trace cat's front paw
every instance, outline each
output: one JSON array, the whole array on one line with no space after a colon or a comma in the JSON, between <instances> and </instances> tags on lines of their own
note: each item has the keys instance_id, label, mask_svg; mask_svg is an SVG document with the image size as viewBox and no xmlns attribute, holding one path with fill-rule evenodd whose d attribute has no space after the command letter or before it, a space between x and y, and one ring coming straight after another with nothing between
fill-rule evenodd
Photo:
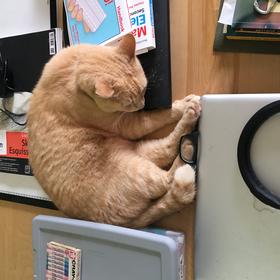
<instances>
[{"instance_id":1,"label":"cat's front paw","mask_svg":"<svg viewBox=\"0 0 280 280\"><path fill-rule=\"evenodd\" d=\"M180 120L186 111L191 105L191 104L195 103L200 100L200 97L195 95L189 95L184 98L179 100L174 101L172 105L172 116L176 121Z\"/></svg>"},{"instance_id":2,"label":"cat's front paw","mask_svg":"<svg viewBox=\"0 0 280 280\"><path fill-rule=\"evenodd\" d=\"M180 147L180 152L184 159L191 160L192 160L194 152L194 149L193 144L191 140L185 138L184 141L181 142Z\"/></svg>"},{"instance_id":3,"label":"cat's front paw","mask_svg":"<svg viewBox=\"0 0 280 280\"><path fill-rule=\"evenodd\" d=\"M195 124L200 116L201 110L201 106L200 97L198 96L192 96L187 103L187 107L184 112L184 114L188 119L190 123Z\"/></svg>"}]
</instances>

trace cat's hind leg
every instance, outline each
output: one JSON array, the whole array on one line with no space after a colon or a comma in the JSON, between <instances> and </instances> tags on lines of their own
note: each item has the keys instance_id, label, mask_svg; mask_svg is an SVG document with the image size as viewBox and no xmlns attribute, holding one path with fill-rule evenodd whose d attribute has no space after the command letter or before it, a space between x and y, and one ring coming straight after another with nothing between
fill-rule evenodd
<instances>
[{"instance_id":1,"label":"cat's hind leg","mask_svg":"<svg viewBox=\"0 0 280 280\"><path fill-rule=\"evenodd\" d=\"M195 173L190 165L184 165L176 169L171 187L167 193L159 199L154 201L149 208L139 216L132 220L127 226L135 228L144 227L148 225L153 223L163 217L169 215L182 209L188 204L194 200L195 194Z\"/></svg>"},{"instance_id":2,"label":"cat's hind leg","mask_svg":"<svg viewBox=\"0 0 280 280\"><path fill-rule=\"evenodd\" d=\"M138 155L124 150L124 153L120 150L116 153L119 155L112 158L110 166L108 164L106 173L115 175L105 179L106 187L101 191L106 193L104 202L101 208L107 210L105 211L106 219L97 219L99 221L122 226L128 225L132 221L146 211L151 206L153 202L164 196L171 188L174 175L174 170L170 171L163 170L150 161L141 157ZM120 157L122 160L118 160Z\"/></svg>"},{"instance_id":3,"label":"cat's hind leg","mask_svg":"<svg viewBox=\"0 0 280 280\"><path fill-rule=\"evenodd\" d=\"M181 208L190 200L181 199L189 190L185 191L189 186L189 175L186 173L187 181L182 183L174 181L174 174L177 174L183 163L179 157L173 162L171 169L167 171L160 168L150 161L135 154L133 150L122 149L119 143L119 148L111 158L111 164L106 166L106 173L115 175L104 179L104 183L106 187L102 188L99 197L105 197L104 201L100 200L98 202L102 203L101 209L107 209L101 213L107 217L95 219L98 221L124 226L131 226L139 217L152 210L148 210L158 201L165 197L170 197L167 202L167 210L162 212L162 215L175 211L177 207ZM91 204L94 205L94 211L99 208L94 200ZM178 195L178 202L171 197ZM153 221L158 215L153 215ZM182 177L185 177L183 170ZM195 171L189 170L190 173ZM90 220L95 220L94 217Z\"/></svg>"}]
</instances>

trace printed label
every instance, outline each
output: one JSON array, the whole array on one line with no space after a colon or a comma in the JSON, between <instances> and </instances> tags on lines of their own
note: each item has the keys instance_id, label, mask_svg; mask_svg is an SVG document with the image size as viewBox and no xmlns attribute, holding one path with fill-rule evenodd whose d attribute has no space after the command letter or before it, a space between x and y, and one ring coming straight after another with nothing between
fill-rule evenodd
<instances>
[{"instance_id":1,"label":"printed label","mask_svg":"<svg viewBox=\"0 0 280 280\"><path fill-rule=\"evenodd\" d=\"M32 175L32 171L30 166L28 162L28 150L27 146L28 142L27 133L25 132L14 132L0 131L0 148L2 145L2 149L0 149L4 153L0 153L0 172L27 175Z\"/></svg>"},{"instance_id":2,"label":"printed label","mask_svg":"<svg viewBox=\"0 0 280 280\"><path fill-rule=\"evenodd\" d=\"M6 142L7 144L6 137L6 131L2 130L0 130L0 155L6 155L7 153L7 147Z\"/></svg>"},{"instance_id":3,"label":"printed label","mask_svg":"<svg viewBox=\"0 0 280 280\"><path fill-rule=\"evenodd\" d=\"M49 35L49 51L50 55L54 55L56 53L55 46L55 32L50 32Z\"/></svg>"},{"instance_id":4,"label":"printed label","mask_svg":"<svg viewBox=\"0 0 280 280\"><path fill-rule=\"evenodd\" d=\"M184 255L181 255L179 259L179 278L180 280L184 280L185 279L184 274Z\"/></svg>"}]
</instances>

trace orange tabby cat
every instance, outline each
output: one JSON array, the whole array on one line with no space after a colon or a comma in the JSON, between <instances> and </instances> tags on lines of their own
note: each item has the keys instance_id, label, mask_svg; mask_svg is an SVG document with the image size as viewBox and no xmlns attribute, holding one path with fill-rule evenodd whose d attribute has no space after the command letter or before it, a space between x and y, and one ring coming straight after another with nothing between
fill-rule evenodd
<instances>
[{"instance_id":1,"label":"orange tabby cat","mask_svg":"<svg viewBox=\"0 0 280 280\"><path fill-rule=\"evenodd\" d=\"M46 66L32 96L28 116L30 161L35 175L41 185L58 208L71 217L118 225L133 227L145 226L168 214L178 211L194 199L195 191L195 172L189 165L183 165L178 156L178 143L181 136L192 130L200 114L199 97L193 96L174 102L171 109L146 112L138 110L144 107L144 95L147 83L143 70L135 54L135 43L133 35L126 35L116 47L82 45L67 48L59 52ZM156 140L139 140L146 135L168 124L178 122L174 130L169 136Z\"/></svg>"}]
</instances>

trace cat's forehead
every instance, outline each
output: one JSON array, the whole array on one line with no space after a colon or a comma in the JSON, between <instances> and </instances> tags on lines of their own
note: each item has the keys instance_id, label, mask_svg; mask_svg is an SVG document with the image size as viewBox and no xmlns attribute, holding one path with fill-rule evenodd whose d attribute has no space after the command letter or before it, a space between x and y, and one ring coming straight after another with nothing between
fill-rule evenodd
<instances>
[{"instance_id":1,"label":"cat's forehead","mask_svg":"<svg viewBox=\"0 0 280 280\"><path fill-rule=\"evenodd\" d=\"M96 59L97 57L96 63L98 63L98 67L100 71L106 73L107 79L111 80L114 84L125 85L127 86L128 83L137 83L140 88L145 87L147 82L145 75L140 62L136 55L132 60L122 53L120 53L116 47L108 46L97 46L96 51Z\"/></svg>"}]
</instances>

